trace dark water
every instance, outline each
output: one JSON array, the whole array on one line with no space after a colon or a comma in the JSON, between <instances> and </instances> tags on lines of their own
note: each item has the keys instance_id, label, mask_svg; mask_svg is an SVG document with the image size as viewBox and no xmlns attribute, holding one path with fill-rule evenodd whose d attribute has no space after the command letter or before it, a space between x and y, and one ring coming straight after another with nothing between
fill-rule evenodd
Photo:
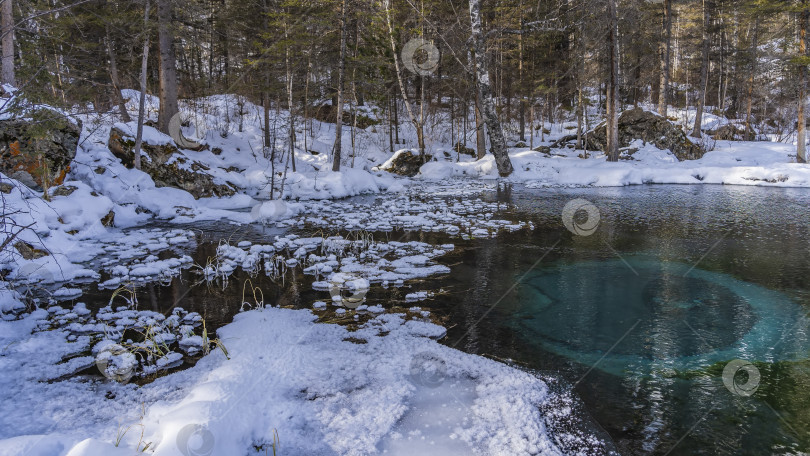
<instances>
[{"instance_id":1,"label":"dark water","mask_svg":"<svg viewBox=\"0 0 810 456\"><path fill-rule=\"evenodd\" d=\"M517 205L517 218L534 221L536 229L501 235L494 239L463 241L434 234L393 232L375 234L375 238L457 244L455 250L439 260L453 272L394 288L371 287L368 303L408 307L403 295L416 290L444 290L432 298L417 304L443 318L449 334L442 342L459 349L507 361L550 378L553 390L573 391L589 429L610 440L620 454L746 455L791 454L810 451L810 325L805 317L810 310L810 191L726 186L640 186L623 188L535 190L515 187L487 197ZM306 309L329 294L311 290L312 277L292 273L282 281L238 271L225 283L202 284L190 270L168 284L145 285L138 290L140 307L164 311L176 305L201 313L212 328L228 323L241 306L245 281L263 290L265 302ZM195 261L201 265L214 254L219 240L267 242L278 232L257 227L212 223L192 226L199 234ZM576 236L563 226L561 215L565 204L573 198L585 198L597 207L601 222L590 236ZM731 386L754 387L750 397L723 386L724 367L735 358L753 363L731 378ZM80 301L105 306L111 292L87 285Z\"/></svg>"},{"instance_id":2,"label":"dark water","mask_svg":"<svg viewBox=\"0 0 810 456\"><path fill-rule=\"evenodd\" d=\"M810 450L810 347L806 315L810 309L810 191L720 186L644 186L612 189L541 190L515 189L498 197L515 204L537 224L537 230L478 242L463 253L449 280L458 294L450 320L459 324L449 331L448 343L469 352L492 355L563 379L582 401L592 418L608 433L621 454L730 454L741 455L788 454ZM590 236L577 236L565 229L560 218L565 204L573 198L586 198L598 208L601 218L598 230ZM723 385L723 368L733 359L751 361L760 378L748 378L745 368L730 378L743 387L756 386L753 396L737 395Z\"/></svg>"}]
</instances>

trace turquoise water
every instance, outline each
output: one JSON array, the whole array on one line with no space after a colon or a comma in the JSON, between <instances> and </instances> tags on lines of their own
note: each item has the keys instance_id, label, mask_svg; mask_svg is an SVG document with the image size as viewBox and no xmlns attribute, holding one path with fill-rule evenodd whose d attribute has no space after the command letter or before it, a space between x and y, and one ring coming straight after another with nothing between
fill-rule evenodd
<instances>
[{"instance_id":1,"label":"turquoise water","mask_svg":"<svg viewBox=\"0 0 810 456\"><path fill-rule=\"evenodd\" d=\"M545 349L613 374L622 375L628 367L686 371L737 358L770 362L803 359L810 353L810 342L799 323L803 315L802 307L783 294L721 273L707 271L682 263L627 257L596 261L564 262L531 270L520 283L518 302L511 321L516 331L542 345Z\"/></svg>"}]
</instances>

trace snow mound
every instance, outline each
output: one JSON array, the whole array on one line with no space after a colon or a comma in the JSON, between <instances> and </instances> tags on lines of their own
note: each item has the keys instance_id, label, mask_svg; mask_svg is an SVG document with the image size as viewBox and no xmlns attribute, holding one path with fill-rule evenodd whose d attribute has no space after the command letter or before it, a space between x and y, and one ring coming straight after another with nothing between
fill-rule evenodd
<instances>
[{"instance_id":1,"label":"snow mound","mask_svg":"<svg viewBox=\"0 0 810 456\"><path fill-rule=\"evenodd\" d=\"M561 454L549 437L539 407L548 394L545 383L530 374L438 344L433 338L442 336L445 329L428 323L406 320L400 315L380 315L352 334L341 326L316 324L308 311L269 308L237 314L235 321L217 332L228 348L231 358L228 362L218 353L206 357L192 369L200 375L200 381L188 390L182 400L152 405L145 420L147 441L155 442L155 455L179 455L178 438L190 424L213 443L212 454L244 454L251 447L268 447L276 431L283 442L284 454L377 454L384 449L389 454L414 454L414 446L402 443L414 438L424 447L424 437L444 454ZM435 402L439 393L445 402Z\"/></svg>"}]
</instances>

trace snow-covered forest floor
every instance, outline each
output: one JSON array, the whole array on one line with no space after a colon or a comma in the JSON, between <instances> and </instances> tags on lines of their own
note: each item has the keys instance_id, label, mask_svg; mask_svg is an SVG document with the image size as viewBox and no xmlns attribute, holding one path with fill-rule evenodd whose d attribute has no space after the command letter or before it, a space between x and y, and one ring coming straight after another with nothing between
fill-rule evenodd
<instances>
[{"instance_id":1,"label":"snow-covered forest floor","mask_svg":"<svg viewBox=\"0 0 810 456\"><path fill-rule=\"evenodd\" d=\"M186 190L157 186L146 173L125 167L106 146L112 128L134 133L134 123L118 124L108 115L75 115L83 122L79 148L64 186L74 189L45 198L15 180L1 176L9 188L1 193L5 224L23 228L15 238L43 253L26 259L10 248L0 253L0 315L0 455L128 455L145 449L158 455L189 454L279 454L558 454L603 448L596 438L579 434L560 424L571 413L540 377L528 372L440 344L445 331L419 306L393 313L382 304L351 305L340 296L450 272L436 260L455 246L378 240L368 234L396 229L442 233L462 239L498 236L499 232L534 229L530 222L510 219L504 204L486 202L480 195L506 183L536 186L616 186L638 184L723 184L810 187L810 166L795 163L795 145L776 142L712 141L714 149L698 160L679 162L671 152L638 142L631 146L639 150L617 163L608 163L602 153L561 148L542 152L521 146L509 149L515 173L499 180L491 154L478 161L451 149L459 134L439 121L425 151L434 157L411 179L384 172L392 159L386 122L353 133L346 127L343 136L344 165L340 172L330 171L334 124L301 120L295 146L295 173L284 154L288 112L272 112L277 129L277 161L272 162L262 148L261 108L230 96L217 96L187 105L196 115L208 150L179 152L191 163L201 164L216 182L237 188L235 196L194 199ZM313 302L313 309L329 308L358 322L355 331L333 324L316 324L314 311L279 308L254 296L246 301L245 310L214 334L207 331L199 315L177 309L169 316L137 308L137 296L123 296L122 286L169 279L192 267L205 280L226 279L237 269L278 276L295 267L315 277L315 289L340 289L332 302ZM188 254L197 241L188 224L215 220L233 224L263 224L286 232L262 243L222 243L209 264L195 264ZM113 352L126 378L150 375L174 367L183 353L204 355L195 365L139 386L76 373L95 365L112 344L127 344L126 331L149 332L148 341L131 345L150 354L147 363ZM103 276L108 278L97 286L110 292L112 304L96 312L88 310L75 283L97 282ZM531 139L536 147L571 133L571 122L548 125L550 133ZM172 138L146 126L145 141L155 145L172 143ZM415 142L411 126L402 124L400 149L412 148ZM323 236L302 238L291 231L302 228L321 229ZM340 200L362 194L376 195L368 200ZM101 219L114 212L114 226L105 226ZM150 118L156 118L155 100L150 98ZM179 225L171 228L152 226L155 221ZM364 113L372 119L379 116L371 107ZM706 115L707 128L719 119ZM185 135L197 136L192 122ZM134 93L126 93L135 112Z\"/></svg>"}]
</instances>

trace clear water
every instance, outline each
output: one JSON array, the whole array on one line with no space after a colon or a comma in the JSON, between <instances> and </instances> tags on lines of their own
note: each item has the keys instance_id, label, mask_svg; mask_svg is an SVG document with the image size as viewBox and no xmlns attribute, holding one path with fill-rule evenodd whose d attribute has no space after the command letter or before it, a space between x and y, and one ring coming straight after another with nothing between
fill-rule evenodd
<instances>
[{"instance_id":1,"label":"clear water","mask_svg":"<svg viewBox=\"0 0 810 456\"><path fill-rule=\"evenodd\" d=\"M453 277L447 278L455 306L447 310L458 325L449 331L449 343L467 351L505 359L562 381L582 402L582 412L606 432L620 454L728 454L743 455L794 454L810 451L810 324L805 316L810 310L810 191L717 186L643 186L605 189L535 190L519 188L499 192L495 197L516 204L523 216L532 218L538 229L478 243L456 254ZM574 198L586 198L600 209L600 227L591 236L576 236L565 229L560 218L564 204ZM758 387L750 397L734 393L723 384L723 368L733 359L750 360L760 377L750 384L746 371L737 372L736 384Z\"/></svg>"}]
</instances>

